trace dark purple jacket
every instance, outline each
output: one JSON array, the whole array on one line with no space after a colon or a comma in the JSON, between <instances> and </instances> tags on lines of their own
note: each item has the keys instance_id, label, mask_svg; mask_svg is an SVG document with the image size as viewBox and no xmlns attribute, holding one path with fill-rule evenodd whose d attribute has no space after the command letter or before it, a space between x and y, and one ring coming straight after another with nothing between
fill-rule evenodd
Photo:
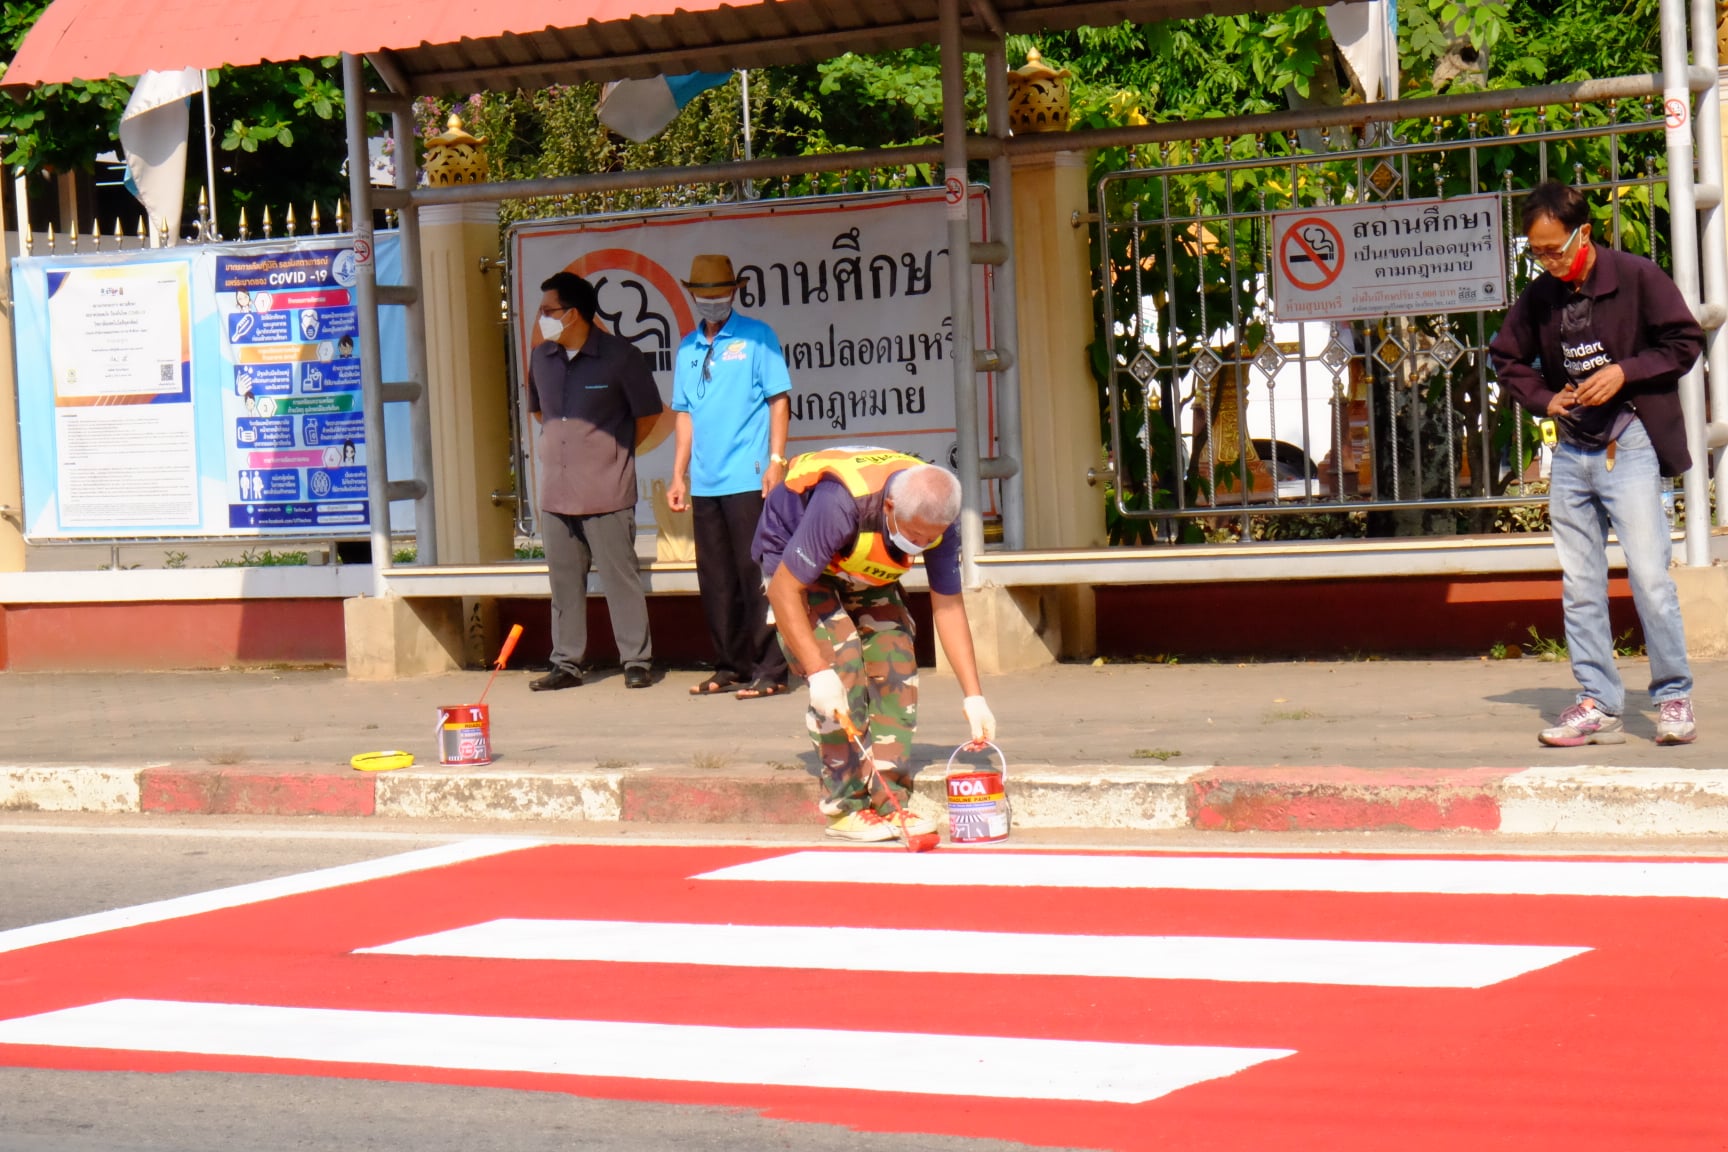
<instances>
[{"instance_id":1,"label":"dark purple jacket","mask_svg":"<svg viewBox=\"0 0 1728 1152\"><path fill-rule=\"evenodd\" d=\"M1597 245L1595 265L1580 291L1594 297L1593 326L1607 353L1626 375L1621 395L1633 405L1654 447L1663 476L1677 476L1689 469L1691 461L1678 394L1678 380L1691 368L1703 349L1704 335L1676 285L1656 264L1646 258ZM1546 417L1551 399L1567 384L1560 342L1560 313L1570 286L1545 272L1515 302L1489 347L1498 378L1520 404L1539 417Z\"/></svg>"}]
</instances>

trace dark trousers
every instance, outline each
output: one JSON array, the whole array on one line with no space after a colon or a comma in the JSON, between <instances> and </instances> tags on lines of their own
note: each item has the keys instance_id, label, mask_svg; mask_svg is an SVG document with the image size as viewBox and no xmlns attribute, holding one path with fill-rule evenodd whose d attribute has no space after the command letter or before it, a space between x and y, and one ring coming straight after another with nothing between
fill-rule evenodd
<instances>
[{"instance_id":1,"label":"dark trousers","mask_svg":"<svg viewBox=\"0 0 1728 1152\"><path fill-rule=\"evenodd\" d=\"M700 595L716 657L716 671L748 681L760 679L781 683L787 680L787 664L768 619L768 608L760 569L751 558L751 545L765 501L757 490L722 496L692 498L693 530Z\"/></svg>"},{"instance_id":2,"label":"dark trousers","mask_svg":"<svg viewBox=\"0 0 1728 1152\"><path fill-rule=\"evenodd\" d=\"M598 568L621 661L626 666L647 666L651 660L651 641L645 595L635 551L634 506L607 514L581 516L547 512L542 517L541 534L550 574L553 652L551 659L553 666L580 673L587 651L587 590L590 572Z\"/></svg>"}]
</instances>

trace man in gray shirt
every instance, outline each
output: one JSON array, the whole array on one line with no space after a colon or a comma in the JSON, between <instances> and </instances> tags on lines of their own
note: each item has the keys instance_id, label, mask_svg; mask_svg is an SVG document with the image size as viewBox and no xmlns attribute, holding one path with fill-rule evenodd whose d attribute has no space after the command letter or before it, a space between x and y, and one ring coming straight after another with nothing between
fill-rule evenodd
<instances>
[{"instance_id":1,"label":"man in gray shirt","mask_svg":"<svg viewBox=\"0 0 1728 1152\"><path fill-rule=\"evenodd\" d=\"M598 566L628 688L643 688L651 684L651 646L645 597L635 552L636 450L658 426L664 409L646 359L631 342L594 326L598 295L587 279L562 271L543 282L537 332L543 340L531 352L529 406L541 426L541 533L551 577L552 670L530 684L535 692L581 686L587 641L587 583L591 568Z\"/></svg>"}]
</instances>

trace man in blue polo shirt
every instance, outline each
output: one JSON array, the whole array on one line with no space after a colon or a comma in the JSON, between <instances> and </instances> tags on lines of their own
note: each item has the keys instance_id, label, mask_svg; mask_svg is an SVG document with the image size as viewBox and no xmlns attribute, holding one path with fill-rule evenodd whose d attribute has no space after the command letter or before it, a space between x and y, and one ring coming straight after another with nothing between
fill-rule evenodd
<instances>
[{"instance_id":1,"label":"man in blue polo shirt","mask_svg":"<svg viewBox=\"0 0 1728 1152\"><path fill-rule=\"evenodd\" d=\"M679 346L674 365L675 460L666 500L674 513L692 508L699 590L715 653L715 672L690 690L693 696L736 692L739 699L757 699L787 692L787 664L769 620L760 570L750 554L765 497L785 478L791 383L778 338L768 324L736 313L732 303L738 280L726 255L697 255L685 284L699 321Z\"/></svg>"}]
</instances>

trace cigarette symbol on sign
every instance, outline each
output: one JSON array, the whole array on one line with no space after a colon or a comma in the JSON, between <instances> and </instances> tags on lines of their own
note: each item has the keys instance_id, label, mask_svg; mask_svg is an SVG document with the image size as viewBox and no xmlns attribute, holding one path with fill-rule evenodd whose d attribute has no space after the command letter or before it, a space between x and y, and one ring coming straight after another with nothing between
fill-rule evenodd
<instances>
[{"instance_id":1,"label":"cigarette symbol on sign","mask_svg":"<svg viewBox=\"0 0 1728 1152\"><path fill-rule=\"evenodd\" d=\"M1322 227L1312 225L1299 229L1304 251L1292 256L1293 263L1312 259L1329 267L1336 259L1336 248L1330 235Z\"/></svg>"},{"instance_id":2,"label":"cigarette symbol on sign","mask_svg":"<svg viewBox=\"0 0 1728 1152\"><path fill-rule=\"evenodd\" d=\"M1332 224L1317 217L1298 221L1286 232L1279 246L1280 265L1286 279L1296 288L1310 292L1324 288L1337 279L1343 268L1344 258L1342 239Z\"/></svg>"}]
</instances>

